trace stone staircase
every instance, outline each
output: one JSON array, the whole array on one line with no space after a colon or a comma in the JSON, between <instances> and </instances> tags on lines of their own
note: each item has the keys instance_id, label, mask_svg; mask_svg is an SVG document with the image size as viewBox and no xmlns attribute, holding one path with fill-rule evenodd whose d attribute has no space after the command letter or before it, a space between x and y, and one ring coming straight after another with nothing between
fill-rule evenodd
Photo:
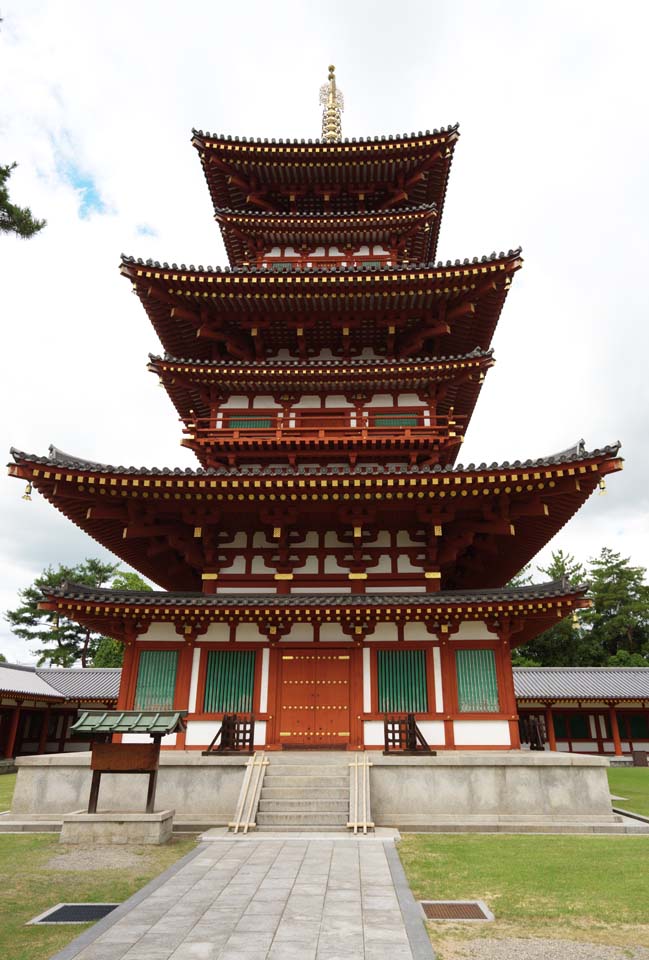
<instances>
[{"instance_id":1,"label":"stone staircase","mask_svg":"<svg viewBox=\"0 0 649 960\"><path fill-rule=\"evenodd\" d=\"M284 751L265 754L269 761L264 778L256 820L258 831L346 832L349 813L350 778L349 771L349 756L348 752L332 751L295 752Z\"/></svg>"}]
</instances>

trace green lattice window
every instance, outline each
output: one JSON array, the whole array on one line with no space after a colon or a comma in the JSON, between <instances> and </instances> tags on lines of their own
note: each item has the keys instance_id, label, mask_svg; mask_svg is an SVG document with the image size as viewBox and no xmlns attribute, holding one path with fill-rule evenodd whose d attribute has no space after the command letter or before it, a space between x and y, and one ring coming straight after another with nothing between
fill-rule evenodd
<instances>
[{"instance_id":1,"label":"green lattice window","mask_svg":"<svg viewBox=\"0 0 649 960\"><path fill-rule=\"evenodd\" d=\"M649 716L646 714L628 714L626 717L630 734L630 739L649 739Z\"/></svg>"},{"instance_id":2,"label":"green lattice window","mask_svg":"<svg viewBox=\"0 0 649 960\"><path fill-rule=\"evenodd\" d=\"M228 417L228 428L233 429L268 429L272 427L272 418L264 417L255 418L251 417Z\"/></svg>"},{"instance_id":3,"label":"green lattice window","mask_svg":"<svg viewBox=\"0 0 649 960\"><path fill-rule=\"evenodd\" d=\"M499 702L495 660L495 652L491 649L463 649L455 651L459 712L477 712L481 713L500 712Z\"/></svg>"},{"instance_id":4,"label":"green lattice window","mask_svg":"<svg viewBox=\"0 0 649 960\"><path fill-rule=\"evenodd\" d=\"M374 426L379 427L404 427L417 426L419 421L418 417L415 413L411 415L400 415L374 416Z\"/></svg>"},{"instance_id":5,"label":"green lattice window","mask_svg":"<svg viewBox=\"0 0 649 960\"><path fill-rule=\"evenodd\" d=\"M270 267L272 271L279 272L291 272L294 268L294 263L291 261L270 261Z\"/></svg>"},{"instance_id":6,"label":"green lattice window","mask_svg":"<svg viewBox=\"0 0 649 960\"><path fill-rule=\"evenodd\" d=\"M556 739L567 739L567 726L565 714L553 712L553 724Z\"/></svg>"},{"instance_id":7,"label":"green lattice window","mask_svg":"<svg viewBox=\"0 0 649 960\"><path fill-rule=\"evenodd\" d=\"M204 713L251 713L253 708L254 679L256 651L214 650L208 652L204 702Z\"/></svg>"},{"instance_id":8,"label":"green lattice window","mask_svg":"<svg viewBox=\"0 0 649 960\"><path fill-rule=\"evenodd\" d=\"M173 708L178 654L177 650L142 650L139 659L134 709L139 710L169 710Z\"/></svg>"},{"instance_id":9,"label":"green lattice window","mask_svg":"<svg viewBox=\"0 0 649 960\"><path fill-rule=\"evenodd\" d=\"M425 650L377 650L378 692L378 710L382 713L425 713L428 709L428 702L425 654Z\"/></svg>"}]
</instances>

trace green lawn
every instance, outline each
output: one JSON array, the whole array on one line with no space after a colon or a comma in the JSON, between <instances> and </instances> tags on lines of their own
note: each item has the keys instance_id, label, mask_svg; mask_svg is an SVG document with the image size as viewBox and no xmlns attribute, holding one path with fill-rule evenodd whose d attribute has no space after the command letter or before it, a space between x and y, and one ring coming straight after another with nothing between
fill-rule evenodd
<instances>
[{"instance_id":1,"label":"green lawn","mask_svg":"<svg viewBox=\"0 0 649 960\"><path fill-rule=\"evenodd\" d=\"M10 809L17 775L16 773L10 774L0 775L0 812L2 812Z\"/></svg>"},{"instance_id":2,"label":"green lawn","mask_svg":"<svg viewBox=\"0 0 649 960\"><path fill-rule=\"evenodd\" d=\"M43 834L21 835L0 834L0 955L3 960L45 960L85 929L87 924L52 927L24 926L27 921L57 903L73 901L122 902L195 846L192 840L174 841L162 847L120 847L121 851L127 851L126 864L117 865L114 861L116 847L82 848L59 844L58 836ZM60 864L47 864L50 859L63 856L68 861L64 870ZM101 868L102 857L113 857L113 867ZM90 849L93 869L87 869Z\"/></svg>"},{"instance_id":3,"label":"green lawn","mask_svg":"<svg viewBox=\"0 0 649 960\"><path fill-rule=\"evenodd\" d=\"M459 940L479 936L500 937L516 936L564 938L629 946L638 945L649 946L649 918L646 905L649 900L649 837L478 835L409 834L404 836L398 848L416 899L483 899L496 915L496 923L482 925L430 924L431 937L443 958Z\"/></svg>"},{"instance_id":4,"label":"green lawn","mask_svg":"<svg viewBox=\"0 0 649 960\"><path fill-rule=\"evenodd\" d=\"M608 769L608 776L611 793L626 799L613 802L614 806L644 815L649 816L649 768L635 767L617 767Z\"/></svg>"}]
</instances>

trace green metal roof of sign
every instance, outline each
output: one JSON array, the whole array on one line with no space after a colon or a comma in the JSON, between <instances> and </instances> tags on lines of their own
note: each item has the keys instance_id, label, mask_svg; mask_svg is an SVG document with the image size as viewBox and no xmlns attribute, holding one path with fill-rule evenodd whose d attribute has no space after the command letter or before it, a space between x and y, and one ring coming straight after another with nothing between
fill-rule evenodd
<instances>
[{"instance_id":1,"label":"green metal roof of sign","mask_svg":"<svg viewBox=\"0 0 649 960\"><path fill-rule=\"evenodd\" d=\"M129 733L148 734L152 736L165 735L184 730L185 726L184 719L187 711L86 711L81 713L78 719L70 729L70 733L91 735L96 734Z\"/></svg>"}]
</instances>

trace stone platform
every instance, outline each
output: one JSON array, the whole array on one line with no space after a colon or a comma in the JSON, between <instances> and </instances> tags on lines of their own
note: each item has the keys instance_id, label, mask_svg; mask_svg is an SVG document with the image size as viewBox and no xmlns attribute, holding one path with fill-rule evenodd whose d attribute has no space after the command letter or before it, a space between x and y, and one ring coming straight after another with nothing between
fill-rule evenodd
<instances>
[{"instance_id":1,"label":"stone platform","mask_svg":"<svg viewBox=\"0 0 649 960\"><path fill-rule=\"evenodd\" d=\"M375 825L411 831L586 832L628 832L629 825L612 810L606 771L610 761L602 756L542 752L492 751L447 751L434 756L384 756L378 751L370 751L371 811ZM233 818L248 756L204 757L197 751L169 751L161 753L157 795L159 808L176 808L175 823L198 823L201 827L227 825ZM57 818L86 806L90 787L90 753L80 753L20 758L11 819ZM145 806L147 776L131 776L127 793L119 776L103 775L99 809L126 813ZM307 770L327 761L343 767L355 757L352 752L288 752L272 754L273 764Z\"/></svg>"},{"instance_id":2,"label":"stone platform","mask_svg":"<svg viewBox=\"0 0 649 960\"><path fill-rule=\"evenodd\" d=\"M60 843L77 844L95 843L102 844L134 844L157 845L165 843L172 837L174 809L150 813L119 813L115 812L91 813L80 811L63 815L60 837Z\"/></svg>"}]
</instances>

